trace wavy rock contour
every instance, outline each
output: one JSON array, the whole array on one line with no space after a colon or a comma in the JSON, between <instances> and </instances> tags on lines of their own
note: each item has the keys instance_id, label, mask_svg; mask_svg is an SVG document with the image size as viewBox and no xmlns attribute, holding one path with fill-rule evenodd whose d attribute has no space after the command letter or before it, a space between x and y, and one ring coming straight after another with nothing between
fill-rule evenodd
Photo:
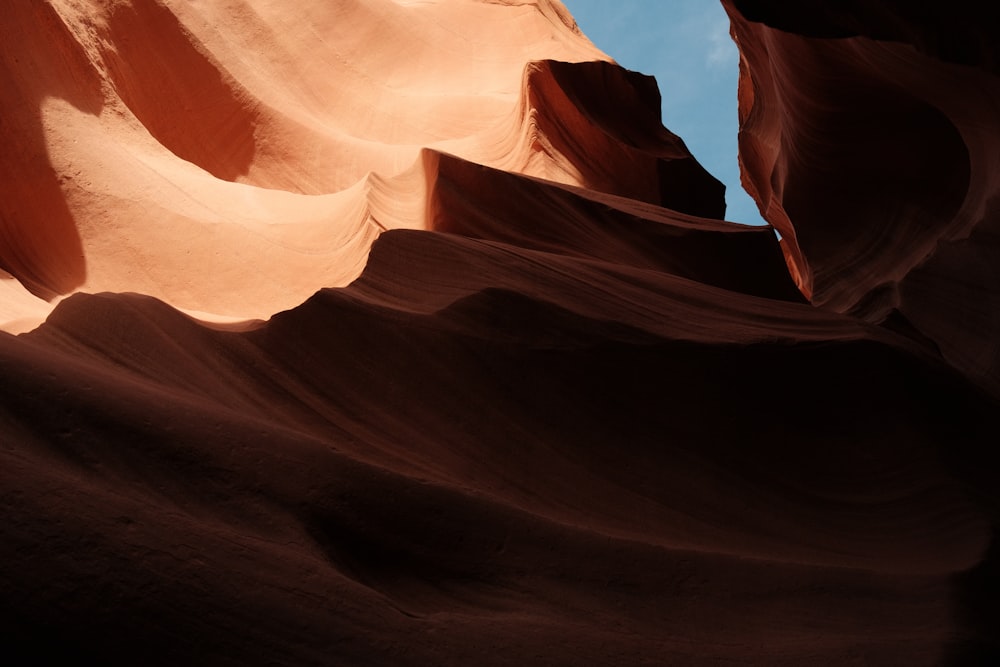
<instances>
[{"instance_id":1,"label":"wavy rock contour","mask_svg":"<svg viewBox=\"0 0 1000 667\"><path fill-rule=\"evenodd\" d=\"M971 222L988 198L987 146L969 147L970 131L993 137L973 104L965 126L923 92L964 66L968 84L988 75L987 49L957 48L891 2L851 3L857 14L791 13L792 25L766 27L768 3L728 3L743 56L743 177L781 233L724 222L723 189L660 122L656 82L621 68L586 40L560 2L355 0L342 2L54 0L6 5L0 45L0 129L10 149L0 156L0 318L15 335L0 332L0 621L7 654L20 664L304 665L555 664L971 664L996 656L997 405L987 355L958 361L941 331L962 331L916 297L922 285L965 299L950 264L939 271L942 239L971 224L965 253L988 227ZM865 243L827 225L810 198L838 178L852 197L826 208L854 207ZM857 64L874 57L895 59L907 77L886 85ZM840 80L854 81L876 111L872 119L833 93ZM876 147L859 177L827 154ZM937 59L924 80L905 60Z\"/></svg>"},{"instance_id":2,"label":"wavy rock contour","mask_svg":"<svg viewBox=\"0 0 1000 667\"><path fill-rule=\"evenodd\" d=\"M785 252L799 285L815 304L913 330L940 350L943 358L995 394L1000 392L1000 319L998 176L1000 83L994 27L1000 15L992 5L917 3L892 0L843 3L821 2L805 11L766 0L726 0L742 55L740 96L741 132L740 146L744 183L757 200L765 217L783 234Z\"/></svg>"}]
</instances>

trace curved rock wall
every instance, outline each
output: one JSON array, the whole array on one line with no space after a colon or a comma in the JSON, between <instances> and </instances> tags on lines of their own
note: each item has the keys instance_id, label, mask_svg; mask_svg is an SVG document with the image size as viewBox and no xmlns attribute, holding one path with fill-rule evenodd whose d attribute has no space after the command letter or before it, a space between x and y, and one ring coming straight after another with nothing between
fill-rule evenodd
<instances>
[{"instance_id":1,"label":"curved rock wall","mask_svg":"<svg viewBox=\"0 0 1000 667\"><path fill-rule=\"evenodd\" d=\"M1000 389L1000 245L1000 82L994 31L998 10L990 4L945 4L881 1L796 5L758 0L725 0L741 52L740 145L743 180L765 216L782 234L786 257L800 287L814 304L908 330L937 347L945 360L995 393Z\"/></svg>"},{"instance_id":2,"label":"curved rock wall","mask_svg":"<svg viewBox=\"0 0 1000 667\"><path fill-rule=\"evenodd\" d=\"M969 64L991 48L943 38L889 2L838 4L861 13L772 12L777 3L729 3L743 55L743 175L783 235L723 221L723 188L659 121L656 83L597 53L556 0L229 0L0 0L0 318L0 371L0 635L5 664L194 665L921 665L997 663L999 409L988 387L995 367L993 254L994 66ZM785 257L814 302L797 290Z\"/></svg>"}]
</instances>

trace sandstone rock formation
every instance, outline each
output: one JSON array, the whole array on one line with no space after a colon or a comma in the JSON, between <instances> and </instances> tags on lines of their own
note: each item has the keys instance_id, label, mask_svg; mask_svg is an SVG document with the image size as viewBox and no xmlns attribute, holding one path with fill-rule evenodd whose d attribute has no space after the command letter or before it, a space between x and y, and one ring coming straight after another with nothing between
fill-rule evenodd
<instances>
[{"instance_id":1,"label":"sandstone rock formation","mask_svg":"<svg viewBox=\"0 0 1000 667\"><path fill-rule=\"evenodd\" d=\"M989 334L994 284L990 270L992 42L953 39L963 25L929 21L888 0L851 3L850 10L775 13L773 3L726 1L743 56L742 157L747 185L781 233L724 222L723 188L660 123L656 84L596 51L557 0L312 1L51 0L6 3L0 48L0 130L9 149L0 156L0 315L11 334L0 332L0 626L13 664L311 665L546 664L977 664L996 656L997 406ZM968 326L943 305L972 313Z\"/></svg>"},{"instance_id":2,"label":"sandstone rock formation","mask_svg":"<svg viewBox=\"0 0 1000 667\"><path fill-rule=\"evenodd\" d=\"M783 233L787 258L801 288L816 304L892 326L903 326L928 339L950 363L995 394L1000 393L1000 246L997 241L1000 230L1000 74L996 30L1000 9L989 3L935 3L882 0L866 2L821 2L796 8L768 0L726 0L742 55L740 97L741 130L740 149L745 184L758 201L766 218Z\"/></svg>"}]
</instances>

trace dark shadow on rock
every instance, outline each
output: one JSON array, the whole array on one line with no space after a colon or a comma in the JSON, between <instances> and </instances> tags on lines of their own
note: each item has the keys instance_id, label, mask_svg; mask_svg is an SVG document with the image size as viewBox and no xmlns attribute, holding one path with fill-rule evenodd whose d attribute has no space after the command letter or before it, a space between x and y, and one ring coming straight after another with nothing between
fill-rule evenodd
<instances>
[{"instance_id":1,"label":"dark shadow on rock","mask_svg":"<svg viewBox=\"0 0 1000 667\"><path fill-rule=\"evenodd\" d=\"M120 5L109 18L109 37L113 46L103 53L109 75L118 95L155 139L177 156L199 166L220 179L231 181L247 173L255 152L254 134L256 114L246 93L239 90L235 82L226 78L218 65L201 52L193 38L168 9L150 0L135 0L128 5Z\"/></svg>"},{"instance_id":2,"label":"dark shadow on rock","mask_svg":"<svg viewBox=\"0 0 1000 667\"><path fill-rule=\"evenodd\" d=\"M946 664L964 667L1000 664L1000 578L1000 544L998 526L994 525L991 545L984 558L976 567L954 578L956 589L955 601L958 608L959 622L963 628L962 634L956 641L946 659Z\"/></svg>"},{"instance_id":3,"label":"dark shadow on rock","mask_svg":"<svg viewBox=\"0 0 1000 667\"><path fill-rule=\"evenodd\" d=\"M98 115L103 105L100 79L77 40L50 4L44 3L8 3L0 28L0 104L0 134L4 141L4 154L0 166L0 267L10 273L35 295L47 299L70 292L83 283L87 274L81 240L72 214L68 207L61 183L71 176L55 172L50 160L41 115L42 104L48 98L59 98L87 113Z\"/></svg>"}]
</instances>

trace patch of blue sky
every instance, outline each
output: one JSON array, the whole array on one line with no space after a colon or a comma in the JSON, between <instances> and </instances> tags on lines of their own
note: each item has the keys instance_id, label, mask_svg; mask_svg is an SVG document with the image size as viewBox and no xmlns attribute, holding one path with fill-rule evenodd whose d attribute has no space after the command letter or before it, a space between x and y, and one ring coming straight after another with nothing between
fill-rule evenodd
<instances>
[{"instance_id":1,"label":"patch of blue sky","mask_svg":"<svg viewBox=\"0 0 1000 667\"><path fill-rule=\"evenodd\" d=\"M654 76L661 88L663 124L680 136L701 164L726 185L727 219L746 224L765 224L754 202L740 185L737 151L738 118L737 114L738 52L729 35L729 22L719 0L562 0L582 30L594 44L626 68Z\"/></svg>"}]
</instances>

